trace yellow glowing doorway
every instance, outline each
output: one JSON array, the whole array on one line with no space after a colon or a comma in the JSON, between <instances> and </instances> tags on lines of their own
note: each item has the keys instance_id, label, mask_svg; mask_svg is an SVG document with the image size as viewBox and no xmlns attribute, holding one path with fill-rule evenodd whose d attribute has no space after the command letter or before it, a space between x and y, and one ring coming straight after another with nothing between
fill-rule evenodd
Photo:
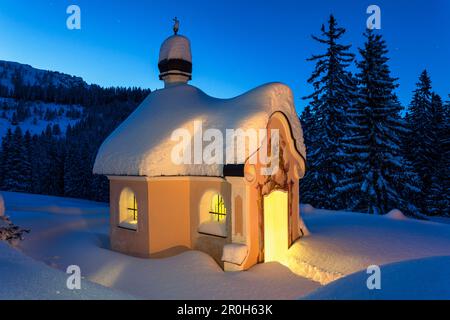
<instances>
[{"instance_id":1,"label":"yellow glowing doorway","mask_svg":"<svg viewBox=\"0 0 450 320\"><path fill-rule=\"evenodd\" d=\"M287 192L281 191L274 191L264 197L264 262L275 261L281 261L288 248L288 196Z\"/></svg>"}]
</instances>

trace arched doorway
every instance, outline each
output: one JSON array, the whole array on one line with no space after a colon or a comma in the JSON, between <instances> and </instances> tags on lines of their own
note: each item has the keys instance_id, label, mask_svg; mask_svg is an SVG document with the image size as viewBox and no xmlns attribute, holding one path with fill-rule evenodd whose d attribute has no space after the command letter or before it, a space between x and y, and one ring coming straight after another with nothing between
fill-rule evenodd
<instances>
[{"instance_id":1,"label":"arched doorway","mask_svg":"<svg viewBox=\"0 0 450 320\"><path fill-rule=\"evenodd\" d=\"M299 214L299 181L305 173L305 160L298 150L288 118L282 112L276 112L270 117L267 127L268 144L267 148L270 162L259 160L254 164L247 160L244 167L245 180L249 189L249 214L257 223L251 223L249 232L251 245L246 266L250 266L256 263L275 261L283 262L285 256L290 246L301 236L308 234L307 230ZM279 147L279 152L272 159L272 130L278 130L279 139L274 141ZM262 169L268 167L276 169L268 173ZM278 162L278 167L272 165L274 160Z\"/></svg>"},{"instance_id":2,"label":"arched doorway","mask_svg":"<svg viewBox=\"0 0 450 320\"><path fill-rule=\"evenodd\" d=\"M288 215L288 193L285 191L276 190L267 195L264 196L264 262L277 261L281 261L287 251L289 244Z\"/></svg>"}]
</instances>

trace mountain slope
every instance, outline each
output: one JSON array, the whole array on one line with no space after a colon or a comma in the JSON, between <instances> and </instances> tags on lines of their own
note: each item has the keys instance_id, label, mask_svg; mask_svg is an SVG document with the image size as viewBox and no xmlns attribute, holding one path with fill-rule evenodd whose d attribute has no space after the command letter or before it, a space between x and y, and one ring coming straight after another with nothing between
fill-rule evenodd
<instances>
[{"instance_id":1,"label":"mountain slope","mask_svg":"<svg viewBox=\"0 0 450 320\"><path fill-rule=\"evenodd\" d=\"M49 87L50 86L67 88L74 87L87 87L88 85L82 78L58 72L38 69L32 67L32 66L15 62L0 60L0 85L6 87L10 90L14 90L18 83L17 82L20 78L23 82L22 85L31 86Z\"/></svg>"},{"instance_id":2,"label":"mountain slope","mask_svg":"<svg viewBox=\"0 0 450 320\"><path fill-rule=\"evenodd\" d=\"M89 85L80 78L57 72L41 70L14 62L0 61L0 189L11 191L21 191L42 194L61 195L106 201L109 195L107 178L100 176L93 176L92 171L93 160L101 143L142 101L150 93L148 89L116 87L104 88L94 84Z\"/></svg>"},{"instance_id":3,"label":"mountain slope","mask_svg":"<svg viewBox=\"0 0 450 320\"><path fill-rule=\"evenodd\" d=\"M48 126L64 134L68 125L74 125L81 120L83 113L83 107L78 104L73 104L53 102L50 100L61 100L55 98L60 95L64 96L66 92L76 88L88 89L90 87L82 78L65 74L59 72L36 69L29 65L13 62L0 60L0 137L4 136L10 127L13 131L15 126L19 125L24 132L28 130L32 134L39 134L45 130Z\"/></svg>"}]
</instances>

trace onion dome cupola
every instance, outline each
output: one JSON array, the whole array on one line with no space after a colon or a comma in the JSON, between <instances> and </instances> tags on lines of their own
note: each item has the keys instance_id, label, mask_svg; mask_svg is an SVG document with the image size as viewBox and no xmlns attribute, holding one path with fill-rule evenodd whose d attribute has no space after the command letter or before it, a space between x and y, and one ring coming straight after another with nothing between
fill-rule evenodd
<instances>
[{"instance_id":1,"label":"onion dome cupola","mask_svg":"<svg viewBox=\"0 0 450 320\"><path fill-rule=\"evenodd\" d=\"M192 57L190 43L189 39L186 37L178 34L179 26L179 20L175 17L173 26L174 35L171 36L164 41L160 49L158 66L160 73L159 78L164 81L166 85L177 83L186 83L192 79Z\"/></svg>"}]
</instances>

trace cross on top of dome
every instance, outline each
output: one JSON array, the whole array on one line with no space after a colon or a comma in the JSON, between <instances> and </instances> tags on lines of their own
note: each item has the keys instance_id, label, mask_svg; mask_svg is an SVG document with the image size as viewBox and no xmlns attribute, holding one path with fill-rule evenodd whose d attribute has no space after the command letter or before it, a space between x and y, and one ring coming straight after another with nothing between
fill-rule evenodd
<instances>
[{"instance_id":1,"label":"cross on top of dome","mask_svg":"<svg viewBox=\"0 0 450 320\"><path fill-rule=\"evenodd\" d=\"M165 85L179 84L186 83L192 79L192 58L190 41L187 37L178 34L180 22L176 16L173 20L174 24L173 27L174 35L172 35L165 40L161 46L159 55L158 66L160 73L159 78L164 81Z\"/></svg>"},{"instance_id":2,"label":"cross on top of dome","mask_svg":"<svg viewBox=\"0 0 450 320\"><path fill-rule=\"evenodd\" d=\"M173 30L175 35L177 35L179 30L179 26L180 22L176 16L173 20L174 21Z\"/></svg>"}]
</instances>

